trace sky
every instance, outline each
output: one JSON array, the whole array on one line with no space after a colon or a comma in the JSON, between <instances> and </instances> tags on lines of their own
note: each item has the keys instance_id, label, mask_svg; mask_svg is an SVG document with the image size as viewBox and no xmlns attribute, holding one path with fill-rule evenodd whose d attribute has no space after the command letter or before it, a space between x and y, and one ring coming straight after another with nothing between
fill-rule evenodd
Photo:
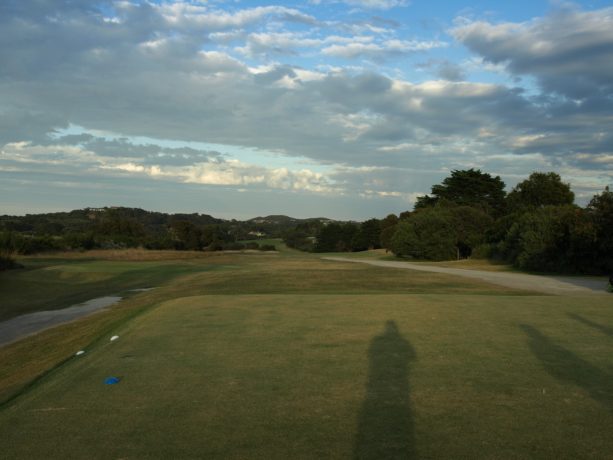
<instances>
[{"instance_id":1,"label":"sky","mask_svg":"<svg viewBox=\"0 0 613 460\"><path fill-rule=\"evenodd\" d=\"M502 178L508 191L535 171L554 171L570 184L581 206L613 182L613 1L525 1L321 0L276 2L227 0L167 1L1 0L0 11L0 214L18 215L105 206L140 207L151 211L202 213L240 219L272 214L362 220L412 209L414 201L455 170L475 168Z\"/></svg>"}]
</instances>

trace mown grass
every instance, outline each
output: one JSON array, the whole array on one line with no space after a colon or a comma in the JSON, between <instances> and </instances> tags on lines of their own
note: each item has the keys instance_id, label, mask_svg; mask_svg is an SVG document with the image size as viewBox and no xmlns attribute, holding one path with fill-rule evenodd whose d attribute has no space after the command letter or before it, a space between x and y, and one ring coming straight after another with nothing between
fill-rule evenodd
<instances>
[{"instance_id":1,"label":"mown grass","mask_svg":"<svg viewBox=\"0 0 613 460\"><path fill-rule=\"evenodd\" d=\"M466 280L449 275L406 270L391 270L386 268L332 261L311 257L287 258L271 258L253 258L251 261L232 265L223 272L196 274L178 281L178 286L190 286L192 294L271 294L275 293L330 294L358 294L423 293L525 295L534 294L526 291L520 291L471 279Z\"/></svg>"},{"instance_id":2,"label":"mown grass","mask_svg":"<svg viewBox=\"0 0 613 460\"><path fill-rule=\"evenodd\" d=\"M26 370L55 365L86 345L87 354L69 359L0 409L1 453L8 458L72 457L145 458L606 458L613 448L613 375L609 358L613 349L613 297L567 297L534 295L451 276L319 260L313 256L284 253L276 254L232 254L180 262L218 268L178 275L156 290L138 294L111 309L0 349L0 370L9 369L0 380L0 390L14 393L21 383L5 380ZM102 383L109 374L123 377L119 385L107 386ZM115 343L107 340L112 333L121 336Z\"/></svg>"},{"instance_id":3,"label":"mown grass","mask_svg":"<svg viewBox=\"0 0 613 460\"><path fill-rule=\"evenodd\" d=\"M148 256L136 251L111 251L101 260L96 259L98 253L64 254L55 257L24 259L29 270L7 274L0 285L3 298L2 313L5 318L34 311L59 308L100 296L121 293L127 289L158 286L153 292L134 296L133 292L115 308L97 314L92 317L45 332L34 337L0 349L0 402L7 399L33 380L97 338L111 325L131 316L133 312L142 310L164 301L190 295L259 294L345 294L437 293L521 295L526 293L475 281L459 279L451 276L365 266L321 260L315 257L292 252L282 255L265 253L229 254L175 253L172 261L172 255L162 250Z\"/></svg>"},{"instance_id":4,"label":"mown grass","mask_svg":"<svg viewBox=\"0 0 613 460\"><path fill-rule=\"evenodd\" d=\"M114 331L120 335L118 342L101 342L88 355L71 360L45 382L2 411L0 418L4 452L10 458L38 458L51 452L58 457L101 456L115 458L350 458L389 458L393 456L428 458L604 458L613 448L613 393L609 357L613 346L611 304L607 298L593 299L589 307L577 298L431 295L284 295L195 296L168 301ZM116 387L102 384L108 375L123 377ZM397 332L386 330L391 320ZM403 372L389 371L391 363Z\"/></svg>"}]
</instances>

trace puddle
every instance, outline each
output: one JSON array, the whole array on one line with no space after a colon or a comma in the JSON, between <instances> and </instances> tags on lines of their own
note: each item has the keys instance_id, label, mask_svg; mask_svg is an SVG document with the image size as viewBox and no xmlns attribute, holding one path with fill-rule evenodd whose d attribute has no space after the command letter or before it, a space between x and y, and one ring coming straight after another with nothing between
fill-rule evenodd
<instances>
[{"instance_id":1,"label":"puddle","mask_svg":"<svg viewBox=\"0 0 613 460\"><path fill-rule=\"evenodd\" d=\"M81 317L85 316L112 305L123 299L119 296L107 296L97 298L75 305L63 309L48 311L43 311L22 315L0 323L0 346L3 346L26 336L34 334L54 326L68 322Z\"/></svg>"}]
</instances>

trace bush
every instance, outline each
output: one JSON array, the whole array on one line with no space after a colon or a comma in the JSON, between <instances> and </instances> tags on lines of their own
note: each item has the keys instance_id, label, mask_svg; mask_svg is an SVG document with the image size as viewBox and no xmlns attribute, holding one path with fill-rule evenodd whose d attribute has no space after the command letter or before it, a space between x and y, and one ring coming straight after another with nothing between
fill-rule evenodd
<instances>
[{"instance_id":1,"label":"bush","mask_svg":"<svg viewBox=\"0 0 613 460\"><path fill-rule=\"evenodd\" d=\"M597 254L596 237L596 230L588 214L583 210L572 205L564 206L547 206L541 209L527 212L520 217L517 222L512 225L500 247L503 256L517 267L524 270L551 272L570 272L595 273L600 270L594 262Z\"/></svg>"},{"instance_id":2,"label":"bush","mask_svg":"<svg viewBox=\"0 0 613 460\"><path fill-rule=\"evenodd\" d=\"M23 266L22 265L17 263L12 257L6 256L1 256L0 254L0 271L19 268L23 268Z\"/></svg>"},{"instance_id":3,"label":"bush","mask_svg":"<svg viewBox=\"0 0 613 460\"><path fill-rule=\"evenodd\" d=\"M475 259L490 259L493 253L493 249L491 245L487 243L486 243L479 245L472 250L472 252L471 257Z\"/></svg>"},{"instance_id":4,"label":"bush","mask_svg":"<svg viewBox=\"0 0 613 460\"><path fill-rule=\"evenodd\" d=\"M225 245L224 249L227 250L244 250L245 248L245 244L238 242L233 242Z\"/></svg>"},{"instance_id":5,"label":"bush","mask_svg":"<svg viewBox=\"0 0 613 460\"><path fill-rule=\"evenodd\" d=\"M264 244L260 246L260 250L263 251L276 251L276 247L273 245L268 244Z\"/></svg>"}]
</instances>

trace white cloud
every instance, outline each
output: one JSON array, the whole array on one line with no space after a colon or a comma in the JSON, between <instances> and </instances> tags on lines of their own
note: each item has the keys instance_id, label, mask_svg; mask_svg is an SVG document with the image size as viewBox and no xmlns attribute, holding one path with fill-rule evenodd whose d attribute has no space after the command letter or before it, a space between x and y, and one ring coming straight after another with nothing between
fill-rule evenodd
<instances>
[{"instance_id":1,"label":"white cloud","mask_svg":"<svg viewBox=\"0 0 613 460\"><path fill-rule=\"evenodd\" d=\"M303 13L298 10L281 6L262 6L230 12L219 10L213 10L206 6L193 5L187 2L174 2L154 5L169 27L184 30L197 30L209 32L218 30L242 28L271 16L282 18L283 20L311 24L317 23L315 18Z\"/></svg>"},{"instance_id":2,"label":"white cloud","mask_svg":"<svg viewBox=\"0 0 613 460\"><path fill-rule=\"evenodd\" d=\"M310 3L316 4L327 3L344 3L350 6L367 9L378 9L385 10L398 7L404 7L409 5L411 3L407 0L310 0Z\"/></svg>"},{"instance_id":3,"label":"white cloud","mask_svg":"<svg viewBox=\"0 0 613 460\"><path fill-rule=\"evenodd\" d=\"M253 57L262 55L265 56L271 54L296 54L299 50L312 49L312 52L318 52L322 47L330 44L363 43L368 43L374 40L374 36L362 36L348 37L336 35L330 35L322 37L316 37L304 32L293 32L285 31L283 32L263 32L251 33L247 37L245 46L236 47L235 50L243 55Z\"/></svg>"},{"instance_id":4,"label":"white cloud","mask_svg":"<svg viewBox=\"0 0 613 460\"><path fill-rule=\"evenodd\" d=\"M409 41L393 39L384 41L379 43L366 43L362 41L358 41L346 44L336 44L323 48L322 53L326 55L351 59L360 57L376 60L382 60L393 56L430 50L436 48L446 47L447 43L439 41L421 41L413 40Z\"/></svg>"}]
</instances>

